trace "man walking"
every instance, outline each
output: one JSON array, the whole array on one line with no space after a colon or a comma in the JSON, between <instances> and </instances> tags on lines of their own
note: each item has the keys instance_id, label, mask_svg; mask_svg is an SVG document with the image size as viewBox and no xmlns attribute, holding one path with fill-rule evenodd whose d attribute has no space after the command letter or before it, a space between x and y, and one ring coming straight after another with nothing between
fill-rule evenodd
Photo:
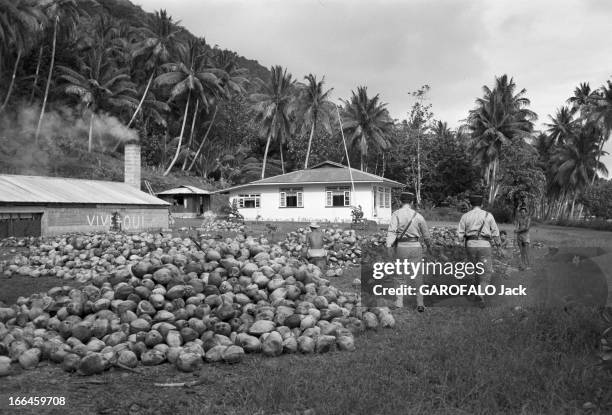
<instances>
[{"instance_id":1,"label":"man walking","mask_svg":"<svg viewBox=\"0 0 612 415\"><path fill-rule=\"evenodd\" d=\"M520 207L517 218L515 221L515 235L520 252L520 270L528 269L530 266L530 255L529 251L530 243L530 236L529 234L531 222L526 207Z\"/></svg>"},{"instance_id":2,"label":"man walking","mask_svg":"<svg viewBox=\"0 0 612 415\"><path fill-rule=\"evenodd\" d=\"M309 225L311 232L307 236L307 243L308 249L307 253L309 261L320 268L323 273L325 271L326 263L326 252L324 248L324 238L323 233L319 230L320 226L317 222L313 222Z\"/></svg>"},{"instance_id":3,"label":"man walking","mask_svg":"<svg viewBox=\"0 0 612 415\"><path fill-rule=\"evenodd\" d=\"M490 284L493 270L491 241L493 240L497 246L501 245L499 229L492 214L486 211L481 208L483 197L479 195L472 195L469 199L472 209L463 215L459 222L457 230L459 241L465 244L468 261L474 264L475 267L478 262L483 263L484 271L480 276L476 275L477 283L480 287L480 293L484 292L485 287ZM485 308L485 301L483 296L479 295L478 298L480 308Z\"/></svg>"},{"instance_id":4,"label":"man walking","mask_svg":"<svg viewBox=\"0 0 612 415\"><path fill-rule=\"evenodd\" d=\"M396 248L395 256L400 260L407 259L411 262L420 263L423 258L423 249L419 241L420 237L429 251L431 244L430 236L426 222L422 215L416 212L411 206L414 200L414 194L410 192L402 192L400 196L401 208L397 210L392 214L387 234L386 243L387 248ZM416 283L417 297L417 311L422 313L425 309L423 295L419 292L423 282L422 272L418 272L414 279ZM403 307L403 295L398 295L396 303L397 307Z\"/></svg>"}]
</instances>

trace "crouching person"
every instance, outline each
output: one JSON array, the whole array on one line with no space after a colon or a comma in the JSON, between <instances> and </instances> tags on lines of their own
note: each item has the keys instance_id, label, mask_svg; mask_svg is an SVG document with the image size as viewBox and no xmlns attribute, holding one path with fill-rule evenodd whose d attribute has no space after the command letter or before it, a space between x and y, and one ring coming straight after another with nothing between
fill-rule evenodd
<instances>
[{"instance_id":1,"label":"crouching person","mask_svg":"<svg viewBox=\"0 0 612 415\"><path fill-rule=\"evenodd\" d=\"M484 292L486 287L491 281L493 270L493 263L491 241L495 242L498 247L501 245L499 229L492 214L486 211L481 208L483 197L478 195L474 195L469 198L472 209L462 216L458 225L457 232L459 241L465 244L466 254L468 261L474 264L481 263L484 271L480 276L476 275L477 283L480 288L480 293ZM481 308L485 308L485 300L482 295L478 295L477 298Z\"/></svg>"},{"instance_id":2,"label":"crouching person","mask_svg":"<svg viewBox=\"0 0 612 415\"><path fill-rule=\"evenodd\" d=\"M319 267L323 273L325 272L327 260L327 254L324 248L324 238L323 234L320 230L320 224L314 222L309 225L311 232L307 236L307 247L308 245L307 255L309 262Z\"/></svg>"},{"instance_id":3,"label":"crouching person","mask_svg":"<svg viewBox=\"0 0 612 415\"><path fill-rule=\"evenodd\" d=\"M403 261L405 259L411 262L421 262L423 258L423 249L419 239L423 240L429 250L431 243L428 228L425 220L422 215L415 211L412 206L414 199L414 194L410 192L402 192L400 196L401 208L397 210L392 214L387 234L386 245L389 248L395 248L395 257ZM424 299L420 289L423 283L423 274L419 272L414 278L416 286L417 311L422 312L425 310L424 303ZM398 295L396 302L396 307L403 307L403 295ZM406 281L406 277L402 280Z\"/></svg>"}]
</instances>

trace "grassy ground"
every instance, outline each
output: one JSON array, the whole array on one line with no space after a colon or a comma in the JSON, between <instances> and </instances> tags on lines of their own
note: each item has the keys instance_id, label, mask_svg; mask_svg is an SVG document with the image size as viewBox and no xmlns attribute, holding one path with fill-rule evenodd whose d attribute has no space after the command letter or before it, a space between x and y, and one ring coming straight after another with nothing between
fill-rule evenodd
<instances>
[{"instance_id":1,"label":"grassy ground","mask_svg":"<svg viewBox=\"0 0 612 415\"><path fill-rule=\"evenodd\" d=\"M311 356L295 355L272 358L249 355L245 362L234 366L206 364L199 374L184 374L169 365L151 368L139 368L141 375L114 370L99 376L83 377L67 374L54 364L0 380L0 413L167 414L269 414L292 413L311 409L317 414L411 414L415 413L466 414L540 414L583 413L583 404L592 402L595 408L590 413L612 413L612 378L594 367L596 349L603 325L595 309L586 307L530 307L515 311L509 303L483 310L468 307L431 307L422 315L408 308L396 312L397 328L369 332L357 338L357 351ZM544 243L544 248L535 252L539 262L552 246L611 246L612 234L588 230L540 226L533 233L532 239ZM18 410L8 407L8 398L18 396L65 396L67 402L65 407L29 408ZM152 383L191 380L196 376L205 379L205 384L192 388L159 388ZM350 268L331 283L351 290L351 282L359 273L358 268ZM513 273L507 283L538 279L537 268L527 273ZM295 228L298 224L283 224L271 237ZM0 292L17 283L0 280Z\"/></svg>"}]
</instances>

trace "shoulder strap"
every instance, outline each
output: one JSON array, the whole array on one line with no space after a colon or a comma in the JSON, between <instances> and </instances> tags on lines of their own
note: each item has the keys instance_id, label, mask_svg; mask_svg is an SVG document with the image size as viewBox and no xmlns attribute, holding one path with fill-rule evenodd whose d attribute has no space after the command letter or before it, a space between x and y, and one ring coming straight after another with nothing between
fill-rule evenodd
<instances>
[{"instance_id":1,"label":"shoulder strap","mask_svg":"<svg viewBox=\"0 0 612 415\"><path fill-rule=\"evenodd\" d=\"M410 220L406 226L404 228L401 234L396 239L394 243L396 246L399 241L405 234L412 223L415 217L416 217L417 211L415 210Z\"/></svg>"},{"instance_id":2,"label":"shoulder strap","mask_svg":"<svg viewBox=\"0 0 612 415\"><path fill-rule=\"evenodd\" d=\"M480 227L477 234L477 237L480 237L482 230L486 222L487 218L489 214L489 213L485 211L485 214L483 222Z\"/></svg>"}]
</instances>

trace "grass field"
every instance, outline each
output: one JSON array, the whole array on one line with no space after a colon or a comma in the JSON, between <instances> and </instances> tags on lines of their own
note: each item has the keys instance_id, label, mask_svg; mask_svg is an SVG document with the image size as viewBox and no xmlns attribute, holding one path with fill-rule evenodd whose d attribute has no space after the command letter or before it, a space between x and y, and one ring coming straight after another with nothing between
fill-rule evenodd
<instances>
[{"instance_id":1,"label":"grass field","mask_svg":"<svg viewBox=\"0 0 612 415\"><path fill-rule=\"evenodd\" d=\"M422 315L408 308L396 312L397 328L368 332L357 338L355 352L337 352L324 355L284 355L279 358L251 356L238 365L206 364L199 374L184 374L170 365L150 368L139 367L140 375L114 370L98 376L82 377L65 373L57 365L47 365L0 380L0 413L167 414L279 414L283 413L348 414L513 414L612 413L612 377L595 367L597 346L604 326L595 308L579 306L567 308L534 306L517 309L510 305L495 306L482 310L468 305L464 307L431 307ZM539 262L552 246L612 246L612 233L550 226L538 226L531 239L544 243L544 248L535 251ZM65 396L65 407L8 408L8 398L18 396ZM157 388L153 383L192 380L196 376L205 380L205 384L192 388ZM352 290L350 282L358 275L358 268L351 268L331 283ZM21 285L20 279L0 280L0 291ZM275 238L298 226L294 224L282 224L269 238ZM523 281L537 277L534 270L516 277ZM584 410L587 401L592 409ZM23 287L31 292L35 286Z\"/></svg>"}]
</instances>

